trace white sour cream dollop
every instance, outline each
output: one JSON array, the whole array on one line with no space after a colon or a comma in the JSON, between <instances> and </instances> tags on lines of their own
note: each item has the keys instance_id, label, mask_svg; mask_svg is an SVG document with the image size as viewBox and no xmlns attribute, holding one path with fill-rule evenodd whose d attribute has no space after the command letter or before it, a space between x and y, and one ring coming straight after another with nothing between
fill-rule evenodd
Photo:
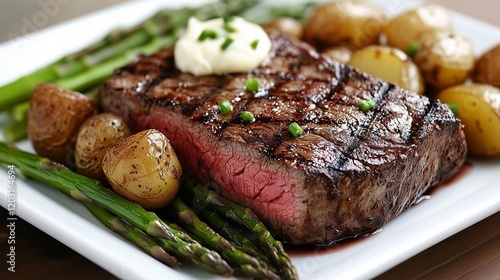
<instances>
[{"instance_id":1,"label":"white sour cream dollop","mask_svg":"<svg viewBox=\"0 0 500 280\"><path fill-rule=\"evenodd\" d=\"M176 43L174 53L176 66L180 71L190 73L197 76L215 74L245 72L253 69L259 66L269 54L271 47L271 40L265 31L258 25L247 21L239 17L232 17L229 21L222 18L218 18L202 22L194 18L190 18L188 24L186 31ZM216 34L216 38L213 36L200 40L200 36L203 32L211 34ZM224 43L228 46L223 48ZM227 43L232 40L230 44Z\"/></svg>"}]
</instances>

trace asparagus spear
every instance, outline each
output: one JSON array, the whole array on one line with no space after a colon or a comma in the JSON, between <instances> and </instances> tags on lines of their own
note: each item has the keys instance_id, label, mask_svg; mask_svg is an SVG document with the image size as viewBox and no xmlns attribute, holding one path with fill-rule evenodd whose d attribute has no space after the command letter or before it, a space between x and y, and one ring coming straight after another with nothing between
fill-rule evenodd
<instances>
[{"instance_id":1,"label":"asparagus spear","mask_svg":"<svg viewBox=\"0 0 500 280\"><path fill-rule=\"evenodd\" d=\"M302 22L306 20L309 15L308 11L311 7L315 5L316 3L312 1L308 1L300 4L285 6L274 6L268 7L262 11L249 10L244 12L241 16L248 20L260 24L264 24L269 22L276 18L281 17L288 17L296 19Z\"/></svg>"},{"instance_id":2,"label":"asparagus spear","mask_svg":"<svg viewBox=\"0 0 500 280\"><path fill-rule=\"evenodd\" d=\"M16 122L25 122L27 119L27 113L29 109L29 103L28 101L17 104L16 106L12 107L12 109L8 111L8 113L11 119Z\"/></svg>"},{"instance_id":3,"label":"asparagus spear","mask_svg":"<svg viewBox=\"0 0 500 280\"><path fill-rule=\"evenodd\" d=\"M265 255L261 253L254 243L238 229L233 226L229 221L225 220L214 210L208 207L200 200L195 197L192 197L188 192L181 189L179 194L192 210L196 214L200 216L202 220L212 228L216 229L219 234L231 242L237 248L261 260L270 261Z\"/></svg>"},{"instance_id":4,"label":"asparagus spear","mask_svg":"<svg viewBox=\"0 0 500 280\"><path fill-rule=\"evenodd\" d=\"M196 197L206 205L221 213L227 218L249 229L260 243L270 258L281 272L284 279L298 279L297 272L288 255L285 251L281 242L275 239L258 218L251 210L224 198L213 191L209 190L204 186L196 181L191 179L183 179L182 184L183 188L189 191L191 195Z\"/></svg>"},{"instance_id":5,"label":"asparagus spear","mask_svg":"<svg viewBox=\"0 0 500 280\"><path fill-rule=\"evenodd\" d=\"M159 245L157 241L153 239L142 231L124 222L117 216L103 209L92 203L84 201L83 203L90 211L97 218L106 226L116 233L137 246L158 260L173 268L178 268L181 264L176 258L168 253Z\"/></svg>"},{"instance_id":6,"label":"asparagus spear","mask_svg":"<svg viewBox=\"0 0 500 280\"><path fill-rule=\"evenodd\" d=\"M134 226L146 232L160 243L166 251L178 257L192 262L209 272L226 276L232 275L233 270L219 254L206 248L195 242L186 242L184 233L171 228L154 213L147 211L139 205L124 198L109 189L105 188L96 180L78 174L59 164L34 154L8 147L5 143L0 142L0 162L16 166L24 175L49 184L80 201L89 201L113 213Z\"/></svg>"},{"instance_id":7,"label":"asparagus spear","mask_svg":"<svg viewBox=\"0 0 500 280\"><path fill-rule=\"evenodd\" d=\"M15 122L5 125L3 129L3 134L5 142L9 143L13 143L22 139L25 139L27 136L27 126L26 121L23 121L19 122L15 121Z\"/></svg>"},{"instance_id":8,"label":"asparagus spear","mask_svg":"<svg viewBox=\"0 0 500 280\"><path fill-rule=\"evenodd\" d=\"M167 209L171 217L179 221L179 222L194 238L198 238L199 242L212 249L218 251L231 264L236 268L236 271L244 276L251 277L255 277L258 279L281 279L273 271L268 269L268 265L259 261L259 260L236 248L227 240L221 236L211 228L207 224L200 220L194 212L177 196L169 205Z\"/></svg>"},{"instance_id":9,"label":"asparagus spear","mask_svg":"<svg viewBox=\"0 0 500 280\"><path fill-rule=\"evenodd\" d=\"M149 54L156 51L165 46L174 42L178 38L174 35L156 38L147 44L135 49L126 52L121 55L111 59L76 75L68 78L55 81L54 84L64 88L78 91L82 91L100 83L110 76L116 68L123 66L133 59L138 53Z\"/></svg>"},{"instance_id":10,"label":"asparagus spear","mask_svg":"<svg viewBox=\"0 0 500 280\"><path fill-rule=\"evenodd\" d=\"M138 25L125 30L113 32L107 37L76 53L65 57L45 67L4 86L0 87L0 112L8 109L14 105L28 100L32 90L37 83L42 82L52 82L56 80L67 78L82 72L113 58L140 46L159 36L168 35L185 26L188 20L191 16L195 16L201 19L206 19L219 16L224 17L238 13L256 4L259 0L222 0L218 2L206 4L196 8L185 8L178 10L172 10L166 9L159 12L147 20Z\"/></svg>"},{"instance_id":11,"label":"asparagus spear","mask_svg":"<svg viewBox=\"0 0 500 280\"><path fill-rule=\"evenodd\" d=\"M109 45L111 45L121 41L133 34L144 31L152 37L167 34L173 30L183 27L191 16L195 16L202 20L219 16L222 17L240 13L253 6L259 2L259 0L222 0L214 3L210 3L194 8L168 9L163 9L159 11L150 18L134 26L126 28L118 28L112 31L106 36L100 40L75 53L66 56L59 60L61 62L73 60L94 52Z\"/></svg>"}]
</instances>

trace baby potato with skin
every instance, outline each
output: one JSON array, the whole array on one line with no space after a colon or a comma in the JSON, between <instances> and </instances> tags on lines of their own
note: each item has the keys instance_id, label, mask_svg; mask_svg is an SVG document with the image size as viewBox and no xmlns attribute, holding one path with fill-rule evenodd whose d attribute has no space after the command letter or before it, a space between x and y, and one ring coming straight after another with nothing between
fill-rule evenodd
<instances>
[{"instance_id":1,"label":"baby potato with skin","mask_svg":"<svg viewBox=\"0 0 500 280\"><path fill-rule=\"evenodd\" d=\"M472 76L473 81L479 83L484 83L492 85L496 87L500 87L500 43L480 56L476 63Z\"/></svg>"},{"instance_id":2,"label":"baby potato with skin","mask_svg":"<svg viewBox=\"0 0 500 280\"><path fill-rule=\"evenodd\" d=\"M500 157L500 89L486 84L462 84L445 89L440 92L436 97L445 103L451 104L454 103L457 105L458 117L464 125L464 130L469 154L478 157Z\"/></svg>"},{"instance_id":3,"label":"baby potato with skin","mask_svg":"<svg viewBox=\"0 0 500 280\"><path fill-rule=\"evenodd\" d=\"M74 155L76 140L76 135L80 127L85 120L98 112L98 106L96 101L80 93L61 88L53 84L43 83L39 83L32 93L30 101L27 124L29 138L37 154L70 167L75 167Z\"/></svg>"},{"instance_id":4,"label":"baby potato with skin","mask_svg":"<svg viewBox=\"0 0 500 280\"><path fill-rule=\"evenodd\" d=\"M130 200L139 204L146 209L157 209L165 206L172 201L178 191L182 174L182 168L174 151L165 135L156 129L148 129L132 135L112 145L107 149L102 163L104 173L115 192Z\"/></svg>"},{"instance_id":5,"label":"baby potato with skin","mask_svg":"<svg viewBox=\"0 0 500 280\"><path fill-rule=\"evenodd\" d=\"M345 45L351 48L359 48L373 44L377 44L381 33L388 21L388 17L385 11L381 8L367 1L352 1L341 1L329 2L316 5L304 27L304 40L317 48L323 50L333 46L341 45Z\"/></svg>"},{"instance_id":6,"label":"baby potato with skin","mask_svg":"<svg viewBox=\"0 0 500 280\"><path fill-rule=\"evenodd\" d=\"M430 3L421 5L415 8L402 13L391 19L385 27L383 32L386 36L387 42L390 46L400 49L409 54L409 48L411 44L415 42L420 34L431 31L445 31L449 32L453 31L451 17L447 10L440 6L435 4Z\"/></svg>"},{"instance_id":7,"label":"baby potato with skin","mask_svg":"<svg viewBox=\"0 0 500 280\"><path fill-rule=\"evenodd\" d=\"M418 68L408 56L401 50L387 46L378 46L374 45L363 48L352 53L351 57L347 64L360 70L378 77L388 82L395 83L401 87L415 92L422 95L424 91L424 84L422 76Z\"/></svg>"},{"instance_id":8,"label":"baby potato with skin","mask_svg":"<svg viewBox=\"0 0 500 280\"><path fill-rule=\"evenodd\" d=\"M474 67L475 63L475 56L472 44L468 39L460 35L441 31L425 32L419 36L418 41L419 49L414 57L414 61L420 69L426 82L437 89L442 89L463 83L466 81Z\"/></svg>"},{"instance_id":9,"label":"baby potato with skin","mask_svg":"<svg viewBox=\"0 0 500 280\"><path fill-rule=\"evenodd\" d=\"M102 162L107 149L111 145L131 135L131 131L122 117L112 113L103 113L92 116L84 122L80 128L77 136L75 154L75 159L77 172L88 177L93 178L102 182L106 182L106 178L102 169Z\"/></svg>"}]
</instances>

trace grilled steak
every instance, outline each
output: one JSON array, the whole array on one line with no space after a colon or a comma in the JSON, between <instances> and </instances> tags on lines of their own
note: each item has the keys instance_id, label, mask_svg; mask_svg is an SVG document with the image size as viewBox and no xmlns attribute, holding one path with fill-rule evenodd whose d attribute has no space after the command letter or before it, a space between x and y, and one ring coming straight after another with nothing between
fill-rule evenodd
<instances>
[{"instance_id":1,"label":"grilled steak","mask_svg":"<svg viewBox=\"0 0 500 280\"><path fill-rule=\"evenodd\" d=\"M414 204L428 188L449 178L461 168L466 156L466 147L461 123L453 115L447 106L328 59L306 44L272 32L273 47L269 58L258 68L246 73L197 77L180 72L175 68L173 48L167 48L149 57L141 57L129 65L118 70L101 88L103 109L123 115L134 129L158 128L168 136L183 165L185 173L211 185L223 195L253 209L280 238L294 244L327 243L375 230ZM261 89L257 92L246 92L244 83L249 76L260 79ZM229 100L234 107L230 116L221 115L217 105L220 100ZM357 104L366 97L375 101L375 108L364 113ZM304 130L303 136L293 137L287 126L292 122L297 122ZM257 120L252 123L242 123L238 115L245 110L252 112Z\"/></svg>"}]
</instances>

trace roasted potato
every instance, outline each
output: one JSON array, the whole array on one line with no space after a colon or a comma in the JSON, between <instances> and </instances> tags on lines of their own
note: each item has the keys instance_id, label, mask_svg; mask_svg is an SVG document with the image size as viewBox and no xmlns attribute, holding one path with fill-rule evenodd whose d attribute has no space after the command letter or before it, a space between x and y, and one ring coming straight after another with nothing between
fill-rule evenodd
<instances>
[{"instance_id":1,"label":"roasted potato","mask_svg":"<svg viewBox=\"0 0 500 280\"><path fill-rule=\"evenodd\" d=\"M106 151L109 146L131 135L131 131L122 117L111 113L103 113L92 116L83 123L78 131L76 143L75 156L76 169L78 173L93 178L102 182L106 182L106 178L102 169L102 161Z\"/></svg>"},{"instance_id":2,"label":"roasted potato","mask_svg":"<svg viewBox=\"0 0 500 280\"><path fill-rule=\"evenodd\" d=\"M104 173L114 191L126 198L141 205L147 209L158 209L170 203L178 191L182 174L182 169L175 152L172 148L167 137L159 131L154 129L150 129L132 135L112 145L107 149L102 163Z\"/></svg>"},{"instance_id":3,"label":"roasted potato","mask_svg":"<svg viewBox=\"0 0 500 280\"><path fill-rule=\"evenodd\" d=\"M36 152L40 155L63 164L69 167L75 167L74 156L74 152L77 132L83 122L92 115L97 113L98 105L94 100L80 93L61 88L55 85L43 83L37 85L32 94L29 108L27 125L29 138Z\"/></svg>"},{"instance_id":4,"label":"roasted potato","mask_svg":"<svg viewBox=\"0 0 500 280\"><path fill-rule=\"evenodd\" d=\"M342 1L338 2L330 2L316 5L305 24L304 31L304 40L321 50L334 46L344 44L351 47L358 48L378 43L381 32L388 21L388 17L383 9L366 1Z\"/></svg>"},{"instance_id":5,"label":"roasted potato","mask_svg":"<svg viewBox=\"0 0 500 280\"><path fill-rule=\"evenodd\" d=\"M418 93L423 95L424 89L424 84L422 76L418 68L404 52L398 49L387 46L379 46L373 45L361 49L354 52L347 64L378 77L386 81L397 84L401 87Z\"/></svg>"},{"instance_id":6,"label":"roasted potato","mask_svg":"<svg viewBox=\"0 0 500 280\"><path fill-rule=\"evenodd\" d=\"M323 51L324 54L330 58L339 62L346 64L350 59L352 54L352 50L349 48L345 46L334 46Z\"/></svg>"},{"instance_id":7,"label":"roasted potato","mask_svg":"<svg viewBox=\"0 0 500 280\"><path fill-rule=\"evenodd\" d=\"M473 81L479 83L484 83L492 85L500 88L500 44L499 44L480 56L476 63L472 76Z\"/></svg>"},{"instance_id":8,"label":"roasted potato","mask_svg":"<svg viewBox=\"0 0 500 280\"><path fill-rule=\"evenodd\" d=\"M393 47L398 48L404 51L408 54L410 44L416 41L419 35L422 33L430 31L445 31L450 32L453 30L452 26L451 17L446 9L435 4L424 4L402 13L390 20L388 24L384 28L383 32L385 35L388 44Z\"/></svg>"},{"instance_id":9,"label":"roasted potato","mask_svg":"<svg viewBox=\"0 0 500 280\"><path fill-rule=\"evenodd\" d=\"M438 89L443 89L451 86L460 84L466 81L474 67L475 61L475 56L472 44L469 40L462 36L448 32L438 31L421 33L418 39L418 51L414 57L414 61L420 69L424 77L425 82Z\"/></svg>"},{"instance_id":10,"label":"roasted potato","mask_svg":"<svg viewBox=\"0 0 500 280\"><path fill-rule=\"evenodd\" d=\"M450 104L455 103L458 108L458 115L465 127L465 133L469 154L473 156L484 157L500 157L500 89L489 85L481 84L463 84L457 86L451 87L440 92L437 96L441 101Z\"/></svg>"},{"instance_id":11,"label":"roasted potato","mask_svg":"<svg viewBox=\"0 0 500 280\"><path fill-rule=\"evenodd\" d=\"M303 35L303 27L301 23L297 20L293 18L287 17L279 17L263 25L264 30L270 30L272 29L277 30L289 36L299 39L301 39Z\"/></svg>"}]
</instances>

